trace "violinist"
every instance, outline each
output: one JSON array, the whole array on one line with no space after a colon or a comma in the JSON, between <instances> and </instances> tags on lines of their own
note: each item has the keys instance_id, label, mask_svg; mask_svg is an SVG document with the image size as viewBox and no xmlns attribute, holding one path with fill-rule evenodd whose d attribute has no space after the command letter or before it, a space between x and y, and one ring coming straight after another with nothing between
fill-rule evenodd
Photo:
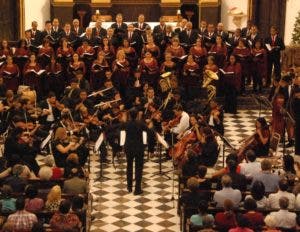
<instances>
[{"instance_id":1,"label":"violinist","mask_svg":"<svg viewBox=\"0 0 300 232\"><path fill-rule=\"evenodd\" d=\"M53 144L53 154L55 161L57 167L65 167L65 164L67 156L71 153L72 153L76 152L78 148L82 145L83 141L82 137L78 142L72 141L68 137L66 129L62 127L58 127L55 132L55 134ZM79 152L77 154L80 156Z\"/></svg>"},{"instance_id":2,"label":"violinist","mask_svg":"<svg viewBox=\"0 0 300 232\"><path fill-rule=\"evenodd\" d=\"M224 127L223 122L224 114L222 109L216 102L212 100L209 104L210 106L210 111L207 117L207 123L212 129L216 131L222 135L224 134Z\"/></svg>"},{"instance_id":3,"label":"violinist","mask_svg":"<svg viewBox=\"0 0 300 232\"><path fill-rule=\"evenodd\" d=\"M240 161L243 160L245 152L250 149L254 151L257 157L258 156L267 156L269 155L270 137L270 131L269 126L267 123L266 119L262 117L256 119L256 129L255 133L244 140L243 144L240 148L238 152L238 157Z\"/></svg>"},{"instance_id":4,"label":"violinist","mask_svg":"<svg viewBox=\"0 0 300 232\"><path fill-rule=\"evenodd\" d=\"M69 108L75 108L76 105L79 101L79 97L80 91L79 84L77 80L78 79L73 78L70 82L70 87L65 90L64 96L61 101L61 102Z\"/></svg>"},{"instance_id":5,"label":"violinist","mask_svg":"<svg viewBox=\"0 0 300 232\"><path fill-rule=\"evenodd\" d=\"M177 141L177 139L178 135L182 133L188 129L190 124L189 123L190 116L184 111L182 106L180 105L176 105L173 109L173 110L175 117L173 120L169 121L167 125L163 125L163 130L165 134L165 138L168 143L172 145L174 145Z\"/></svg>"},{"instance_id":6,"label":"violinist","mask_svg":"<svg viewBox=\"0 0 300 232\"><path fill-rule=\"evenodd\" d=\"M87 98L88 95L86 90L85 89L81 89L79 95L79 101L76 105L75 107L75 111L79 110L79 108L83 106L87 108L89 112L91 112L93 107L93 103L92 100Z\"/></svg>"},{"instance_id":7,"label":"violinist","mask_svg":"<svg viewBox=\"0 0 300 232\"><path fill-rule=\"evenodd\" d=\"M218 145L212 130L208 127L204 127L206 128L203 128L203 132L200 132L200 130L196 130L197 138L200 142L200 151L198 154L198 160L199 164L207 166L213 166L216 164L218 157Z\"/></svg>"},{"instance_id":8,"label":"violinist","mask_svg":"<svg viewBox=\"0 0 300 232\"><path fill-rule=\"evenodd\" d=\"M147 108L151 105L150 104L158 105L156 106L160 105L160 103L159 98L155 96L155 92L153 88L151 87L150 86L147 90L147 96L143 98L142 99L142 104L144 107L144 114L146 114L149 109Z\"/></svg>"},{"instance_id":9,"label":"violinist","mask_svg":"<svg viewBox=\"0 0 300 232\"><path fill-rule=\"evenodd\" d=\"M51 125L56 122L59 118L60 117L60 113L57 100L55 95L53 92L49 92L47 99L44 100L39 103L39 107L41 108L42 112L40 120L42 121L40 122L48 128L46 129L50 129Z\"/></svg>"},{"instance_id":10,"label":"violinist","mask_svg":"<svg viewBox=\"0 0 300 232\"><path fill-rule=\"evenodd\" d=\"M147 51L145 54L145 56L140 62L140 69L142 74L141 79L142 83L146 83L146 82L151 86L155 88L157 85L159 70L158 64L157 60L153 57L151 52Z\"/></svg>"}]
</instances>

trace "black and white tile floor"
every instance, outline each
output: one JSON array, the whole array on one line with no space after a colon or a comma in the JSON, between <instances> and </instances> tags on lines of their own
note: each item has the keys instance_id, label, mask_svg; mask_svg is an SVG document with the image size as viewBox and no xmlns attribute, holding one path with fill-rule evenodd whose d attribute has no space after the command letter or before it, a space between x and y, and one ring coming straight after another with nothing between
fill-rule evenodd
<instances>
[{"instance_id":1,"label":"black and white tile floor","mask_svg":"<svg viewBox=\"0 0 300 232\"><path fill-rule=\"evenodd\" d=\"M125 160L121 158L121 162L116 162L116 169L110 164L104 167L104 176L109 179L105 181L99 181L100 170L99 157L94 154L91 157L90 190L93 196L92 213L93 218L90 231L95 232L113 232L129 231L127 232L148 231L157 232L180 231L179 226L179 219L176 208L177 198L177 184L175 179L173 190L172 172L173 168L170 161L163 163L162 170L168 172L170 179L153 174L158 171L158 164L150 160L145 163L143 179L143 187L144 193L140 196L136 196L127 192L125 170ZM233 146L238 147L241 139L253 134L255 120L259 115L257 110L240 110L237 115L225 114L224 124L225 126L225 135ZM262 112L261 116L264 116L270 120L270 112ZM222 165L222 157L220 154L218 165ZM279 156L282 149L279 149ZM214 170L209 170L210 174Z\"/></svg>"}]
</instances>

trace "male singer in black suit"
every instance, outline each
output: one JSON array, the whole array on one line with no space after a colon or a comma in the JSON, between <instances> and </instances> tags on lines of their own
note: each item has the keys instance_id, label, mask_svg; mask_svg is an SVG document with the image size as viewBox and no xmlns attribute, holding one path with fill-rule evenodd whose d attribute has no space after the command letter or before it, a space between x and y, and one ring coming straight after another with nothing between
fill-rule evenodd
<instances>
[{"instance_id":1,"label":"male singer in black suit","mask_svg":"<svg viewBox=\"0 0 300 232\"><path fill-rule=\"evenodd\" d=\"M150 27L149 26L146 22L145 24L145 16L142 14L141 13L138 17L138 21L135 23L133 25L138 33L141 35L141 34L145 34L146 28Z\"/></svg>"},{"instance_id":2,"label":"male singer in black suit","mask_svg":"<svg viewBox=\"0 0 300 232\"><path fill-rule=\"evenodd\" d=\"M118 40L118 44L116 45L120 46L122 44L122 40L124 37L126 33L127 29L127 24L123 22L123 18L122 14L117 14L116 17L116 22L111 25L112 26L110 27L114 29L114 33L116 36Z\"/></svg>"},{"instance_id":3,"label":"male singer in black suit","mask_svg":"<svg viewBox=\"0 0 300 232\"><path fill-rule=\"evenodd\" d=\"M125 124L125 128L126 136L124 147L126 155L127 161L127 188L129 192L132 192L133 172L133 161L135 161L135 188L134 195L139 195L143 193L141 186L143 170L144 160L144 152L143 135L143 131L147 131L146 125L140 121L136 120L138 112L136 109L132 109L128 112L130 113L130 117L129 121Z\"/></svg>"},{"instance_id":4,"label":"male singer in black suit","mask_svg":"<svg viewBox=\"0 0 300 232\"><path fill-rule=\"evenodd\" d=\"M77 38L76 34L71 30L71 24L69 23L65 23L63 31L61 31L60 36L60 38L65 38L70 42L76 43L74 42L78 39Z\"/></svg>"},{"instance_id":5,"label":"male singer in black suit","mask_svg":"<svg viewBox=\"0 0 300 232\"><path fill-rule=\"evenodd\" d=\"M74 19L72 23L73 24L72 29L72 30L76 36L80 36L83 32L84 34L84 29L81 27L80 26L79 20L78 19Z\"/></svg>"},{"instance_id":6,"label":"male singer in black suit","mask_svg":"<svg viewBox=\"0 0 300 232\"><path fill-rule=\"evenodd\" d=\"M184 44L183 46L185 47L186 52L188 52L190 48L196 41L198 37L198 31L195 29L193 29L193 26L191 22L188 22L186 25L186 29L179 33L179 36L180 42Z\"/></svg>"},{"instance_id":7,"label":"male singer in black suit","mask_svg":"<svg viewBox=\"0 0 300 232\"><path fill-rule=\"evenodd\" d=\"M92 30L92 33L93 37L100 37L102 39L104 37L106 37L107 33L106 28L105 30L102 26L102 20L100 19L98 19L95 24L95 26Z\"/></svg>"},{"instance_id":8,"label":"male singer in black suit","mask_svg":"<svg viewBox=\"0 0 300 232\"><path fill-rule=\"evenodd\" d=\"M228 33L224 31L223 26L224 28L223 23L222 24L221 22L217 24L217 26L216 35L221 36L223 41L224 42L226 42L227 41L229 37Z\"/></svg>"},{"instance_id":9,"label":"male singer in black suit","mask_svg":"<svg viewBox=\"0 0 300 232\"><path fill-rule=\"evenodd\" d=\"M32 28L26 31L30 31L31 33L31 42L34 46L38 46L42 43L41 39L42 33L41 31L37 29L38 25L39 24L35 21L32 21L32 25L31 23Z\"/></svg>"},{"instance_id":10,"label":"male singer in black suit","mask_svg":"<svg viewBox=\"0 0 300 232\"><path fill-rule=\"evenodd\" d=\"M266 86L269 86L271 84L271 80L272 68L274 64L274 69L275 79L279 80L281 77L280 55L280 51L285 49L285 46L283 40L279 37L278 32L275 26L270 27L270 36L265 39L265 42L268 52L268 70L267 81ZM271 50L268 49L268 47L270 48L271 46Z\"/></svg>"},{"instance_id":11,"label":"male singer in black suit","mask_svg":"<svg viewBox=\"0 0 300 232\"><path fill-rule=\"evenodd\" d=\"M137 31L138 30L134 30L134 28L133 24L129 24L127 28L127 31L124 38L126 38L130 44L130 46L134 48L139 55L140 55L142 50L143 46L144 45L142 40L141 37Z\"/></svg>"}]
</instances>

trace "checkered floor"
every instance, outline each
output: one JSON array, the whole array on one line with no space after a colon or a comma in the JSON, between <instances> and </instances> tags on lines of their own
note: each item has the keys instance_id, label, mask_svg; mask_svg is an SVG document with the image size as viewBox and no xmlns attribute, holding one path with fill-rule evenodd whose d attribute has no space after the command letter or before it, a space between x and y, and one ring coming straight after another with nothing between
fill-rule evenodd
<instances>
[{"instance_id":1,"label":"checkered floor","mask_svg":"<svg viewBox=\"0 0 300 232\"><path fill-rule=\"evenodd\" d=\"M154 232L165 231L180 231L179 226L179 218L176 213L177 195L177 186L175 181L173 190L172 171L172 165L170 161L163 163L162 170L167 172L170 179L157 175L153 175L158 169L158 164L150 160L145 163L143 179L143 187L144 193L140 196L136 196L127 192L125 170L126 169L125 160L121 158L116 164L116 169L110 164L104 167L104 176L109 179L105 181L99 181L100 170L99 159L98 155L91 155L91 173L90 175L91 181L90 185L93 198L92 211L92 219L91 231L99 232L122 231L134 232L139 231L150 231ZM237 115L225 114L224 124L225 126L225 135L234 147L238 147L239 143L241 139L253 134L255 120L259 115L258 110L240 110ZM270 116L270 112L262 112L261 116L265 117L269 120ZM217 165L222 165L222 157L221 154ZM279 148L279 154L283 150ZM214 170L209 170L210 174ZM171 199L174 195L174 200Z\"/></svg>"}]
</instances>

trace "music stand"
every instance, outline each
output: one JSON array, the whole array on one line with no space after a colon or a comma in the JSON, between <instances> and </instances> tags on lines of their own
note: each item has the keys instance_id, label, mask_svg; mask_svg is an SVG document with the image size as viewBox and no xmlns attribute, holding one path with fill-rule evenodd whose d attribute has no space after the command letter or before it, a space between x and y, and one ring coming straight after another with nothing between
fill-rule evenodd
<instances>
[{"instance_id":1,"label":"music stand","mask_svg":"<svg viewBox=\"0 0 300 232\"><path fill-rule=\"evenodd\" d=\"M162 145L166 148L168 148L168 144L166 144L166 143L162 137L157 133L156 134L158 143L157 144L158 164L159 162L159 171L155 172L151 177L153 177L157 175L159 175L159 176L167 178L169 180L172 178L170 177L166 174L168 172L163 172L162 169Z\"/></svg>"},{"instance_id":2,"label":"music stand","mask_svg":"<svg viewBox=\"0 0 300 232\"><path fill-rule=\"evenodd\" d=\"M288 111L282 107L280 111L280 112L283 116L284 121L283 124L284 124L283 131L282 139L283 145L283 157L286 153L286 144L285 133L287 130L287 121L290 120L294 125L294 120Z\"/></svg>"},{"instance_id":3,"label":"music stand","mask_svg":"<svg viewBox=\"0 0 300 232\"><path fill-rule=\"evenodd\" d=\"M96 155L98 152L102 152L100 150L100 147L104 141L104 136L103 131L99 136L96 142L95 141L94 152ZM98 179L100 181L105 181L110 179L106 177L105 177L103 173L103 162L100 156L100 175Z\"/></svg>"},{"instance_id":4,"label":"music stand","mask_svg":"<svg viewBox=\"0 0 300 232\"><path fill-rule=\"evenodd\" d=\"M214 133L216 133L221 139L223 143L222 148L223 148L222 155L222 162L224 168L225 166L225 154L226 146L232 150L236 150L235 149L231 144L227 138L216 131L214 129Z\"/></svg>"}]
</instances>

